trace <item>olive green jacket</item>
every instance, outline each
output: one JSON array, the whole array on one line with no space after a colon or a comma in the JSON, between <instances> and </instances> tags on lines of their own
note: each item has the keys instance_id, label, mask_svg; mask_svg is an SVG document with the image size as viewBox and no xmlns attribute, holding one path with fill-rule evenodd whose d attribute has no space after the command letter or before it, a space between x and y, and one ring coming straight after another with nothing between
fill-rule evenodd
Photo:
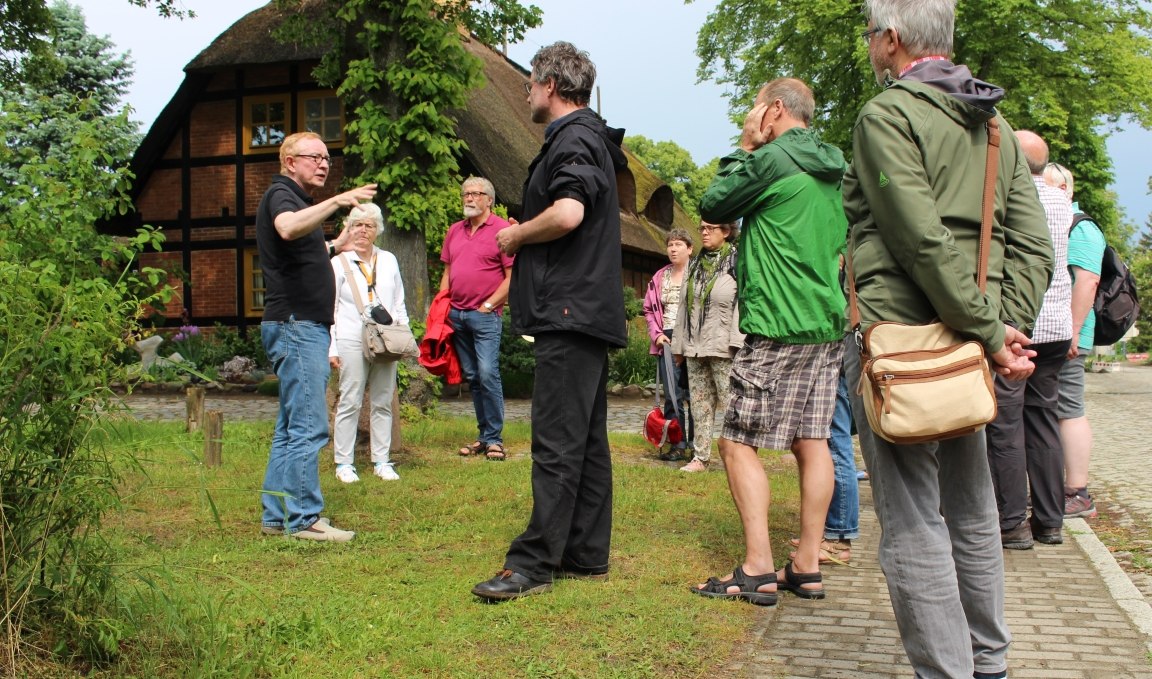
<instances>
[{"instance_id":1,"label":"olive green jacket","mask_svg":"<svg viewBox=\"0 0 1152 679\"><path fill-rule=\"evenodd\" d=\"M942 80L929 85L906 76L867 103L858 116L853 133L853 161L844 182L844 205L850 228L850 249L863 327L882 320L921 324L937 318L963 335L981 342L989 353L1003 347L1005 322L1028 333L1037 315L1053 269L1053 253L1045 215L1015 135L993 106L1004 94L1000 88L975 80L965 67L944 63L929 74ZM986 293L979 292L976 276L988 134L986 123L994 114L999 122L1001 139Z\"/></svg>"}]
</instances>

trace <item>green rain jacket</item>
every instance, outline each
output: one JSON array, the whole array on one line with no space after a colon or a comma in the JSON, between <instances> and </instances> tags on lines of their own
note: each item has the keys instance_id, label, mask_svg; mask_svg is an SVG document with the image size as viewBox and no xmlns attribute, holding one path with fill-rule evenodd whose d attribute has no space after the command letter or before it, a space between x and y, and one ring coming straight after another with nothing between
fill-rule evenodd
<instances>
[{"instance_id":1,"label":"green rain jacket","mask_svg":"<svg viewBox=\"0 0 1152 679\"><path fill-rule=\"evenodd\" d=\"M840 185L847 167L840 149L822 142L813 130L794 127L751 154L740 149L721 160L718 175L701 199L701 215L707 222L722 223L743 219L736 270L739 302L739 330L747 335L759 335L788 344L810 344L840 341L845 333L845 298L838 282L839 256L844 251L847 226L841 204Z\"/></svg>"},{"instance_id":2,"label":"green rain jacket","mask_svg":"<svg viewBox=\"0 0 1152 679\"><path fill-rule=\"evenodd\" d=\"M976 80L965 66L937 61L920 64L865 105L857 119L853 135L853 162L844 183L844 208L851 227L850 246L863 328L879 320L918 324L938 319L961 334L981 342L990 353L1003 346L1005 322L1029 333L1039 309L1053 269L1053 252L1044 212L1014 133L993 107L1004 95L1001 88ZM986 294L979 291L976 276L987 146L986 122L995 115L1000 124L1001 140Z\"/></svg>"}]
</instances>

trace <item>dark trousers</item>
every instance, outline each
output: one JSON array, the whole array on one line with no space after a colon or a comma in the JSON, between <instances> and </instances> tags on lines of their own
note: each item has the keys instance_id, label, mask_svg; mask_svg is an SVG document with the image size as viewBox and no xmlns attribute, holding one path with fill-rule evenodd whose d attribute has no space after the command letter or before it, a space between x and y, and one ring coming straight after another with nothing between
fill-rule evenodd
<instances>
[{"instance_id":1,"label":"dark trousers","mask_svg":"<svg viewBox=\"0 0 1152 679\"><path fill-rule=\"evenodd\" d=\"M1064 460L1056 409L1057 405L1060 369L1065 362L1070 340L1030 345L1038 354L1033 360L1036 366L1032 375L1025 381L1009 381L997 376L995 382L998 411L997 418L986 427L988 459L996 496L1001 530L1010 530L1020 524L1026 516L1030 491L1034 526L1059 529L1062 525L1064 506Z\"/></svg>"},{"instance_id":2,"label":"dark trousers","mask_svg":"<svg viewBox=\"0 0 1152 679\"><path fill-rule=\"evenodd\" d=\"M551 581L556 570L605 571L608 566L611 532L612 496L612 467L608 440L606 391L608 367L607 342L581 333L554 332L537 334L534 345L536 364L531 418L532 430L532 474L533 510L526 530L510 544L504 567L536 580Z\"/></svg>"}]
</instances>

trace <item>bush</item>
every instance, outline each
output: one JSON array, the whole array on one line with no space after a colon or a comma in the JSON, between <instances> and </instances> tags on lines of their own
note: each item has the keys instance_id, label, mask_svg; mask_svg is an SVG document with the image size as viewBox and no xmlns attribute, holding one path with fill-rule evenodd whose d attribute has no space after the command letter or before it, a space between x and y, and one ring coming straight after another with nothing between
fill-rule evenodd
<instances>
[{"instance_id":1,"label":"bush","mask_svg":"<svg viewBox=\"0 0 1152 679\"><path fill-rule=\"evenodd\" d=\"M650 343L644 318L634 318L628 322L628 343L625 348L611 352L609 356L609 382L619 384L647 384L655 381L655 363L649 351Z\"/></svg>"},{"instance_id":2,"label":"bush","mask_svg":"<svg viewBox=\"0 0 1152 679\"><path fill-rule=\"evenodd\" d=\"M155 293L167 278L154 268L135 271L134 255L159 243L159 233L144 228L128 240L98 235L91 224L127 207L128 169L117 169L102 135L110 123L104 118L95 120L72 119L70 157L41 157L30 149L0 145L0 163L16 174L11 183L0 185L0 311L0 513L0 597L5 603L5 656L0 665L16 663L31 632L36 646L98 662L115 655L128 627L116 603L117 572L98 531L104 513L118 506L117 473L132 460L112 459L90 435L95 422L115 407L116 398L108 386L122 378L116 358L140 331L137 320L144 305L165 301ZM34 115L7 102L0 114L0 138L10 139L14 128L42 124ZM22 674L12 666L11 677Z\"/></svg>"}]
</instances>

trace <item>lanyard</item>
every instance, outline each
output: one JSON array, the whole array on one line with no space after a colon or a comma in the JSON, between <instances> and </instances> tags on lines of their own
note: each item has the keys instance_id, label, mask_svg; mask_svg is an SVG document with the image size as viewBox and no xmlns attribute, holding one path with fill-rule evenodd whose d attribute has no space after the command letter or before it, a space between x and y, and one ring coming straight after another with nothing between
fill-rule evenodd
<instances>
[{"instance_id":1,"label":"lanyard","mask_svg":"<svg viewBox=\"0 0 1152 679\"><path fill-rule=\"evenodd\" d=\"M376 267L376 255L374 252L372 260L372 265L370 270L366 269L362 260L358 260L357 264L367 283L368 297L369 303L372 303L374 299L374 282Z\"/></svg>"}]
</instances>

